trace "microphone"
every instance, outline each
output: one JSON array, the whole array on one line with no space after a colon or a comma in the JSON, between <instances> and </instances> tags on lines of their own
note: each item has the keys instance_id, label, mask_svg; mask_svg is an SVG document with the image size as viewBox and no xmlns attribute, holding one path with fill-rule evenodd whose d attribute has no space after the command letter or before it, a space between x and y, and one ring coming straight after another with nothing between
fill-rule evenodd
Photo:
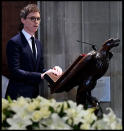
<instances>
[{"instance_id":1,"label":"microphone","mask_svg":"<svg viewBox=\"0 0 124 131\"><path fill-rule=\"evenodd\" d=\"M97 49L96 50L96 45L95 44L91 44L91 43L84 42L77 40L77 42L83 43L87 44L92 45L92 49L96 51Z\"/></svg>"}]
</instances>

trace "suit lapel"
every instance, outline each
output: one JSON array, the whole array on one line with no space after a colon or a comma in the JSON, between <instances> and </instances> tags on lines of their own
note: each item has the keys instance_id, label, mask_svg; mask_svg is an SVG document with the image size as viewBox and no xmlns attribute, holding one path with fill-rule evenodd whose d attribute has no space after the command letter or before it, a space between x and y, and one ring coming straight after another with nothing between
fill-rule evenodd
<instances>
[{"instance_id":1,"label":"suit lapel","mask_svg":"<svg viewBox=\"0 0 124 131\"><path fill-rule=\"evenodd\" d=\"M36 39L35 41L37 48L37 55L36 66L36 70L39 64L40 56L41 56L40 53L41 55L40 45L37 41Z\"/></svg>"},{"instance_id":2,"label":"suit lapel","mask_svg":"<svg viewBox=\"0 0 124 131\"><path fill-rule=\"evenodd\" d=\"M26 49L28 53L27 54L31 59L35 67L36 64L36 61L34 57L31 49L28 42L22 32L20 32L21 38L21 40Z\"/></svg>"}]
</instances>

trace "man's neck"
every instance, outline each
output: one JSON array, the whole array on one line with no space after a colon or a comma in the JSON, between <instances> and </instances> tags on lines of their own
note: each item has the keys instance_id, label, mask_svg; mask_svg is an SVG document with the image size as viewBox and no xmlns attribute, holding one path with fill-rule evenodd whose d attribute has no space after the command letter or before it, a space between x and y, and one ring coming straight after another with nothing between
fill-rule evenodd
<instances>
[{"instance_id":1,"label":"man's neck","mask_svg":"<svg viewBox=\"0 0 124 131\"><path fill-rule=\"evenodd\" d=\"M35 33L29 32L29 31L25 29L23 30L32 36L35 36Z\"/></svg>"}]
</instances>

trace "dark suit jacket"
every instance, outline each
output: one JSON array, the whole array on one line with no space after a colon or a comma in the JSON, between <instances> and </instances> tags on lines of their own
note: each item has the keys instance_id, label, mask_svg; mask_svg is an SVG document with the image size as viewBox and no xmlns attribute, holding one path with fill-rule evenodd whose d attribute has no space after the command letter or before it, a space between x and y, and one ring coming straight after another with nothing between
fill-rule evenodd
<instances>
[{"instance_id":1,"label":"dark suit jacket","mask_svg":"<svg viewBox=\"0 0 124 131\"><path fill-rule=\"evenodd\" d=\"M38 86L41 81L41 73L45 72L43 61L42 46L39 40L35 39L36 44L37 48L37 60L35 60L33 54L29 45L25 37L21 31L20 33L15 36L8 41L6 50L8 65L11 75L11 77L7 88L6 97L9 95L12 99L16 99L17 97L22 96L27 97L34 98L39 94L39 90Z\"/></svg>"}]
</instances>

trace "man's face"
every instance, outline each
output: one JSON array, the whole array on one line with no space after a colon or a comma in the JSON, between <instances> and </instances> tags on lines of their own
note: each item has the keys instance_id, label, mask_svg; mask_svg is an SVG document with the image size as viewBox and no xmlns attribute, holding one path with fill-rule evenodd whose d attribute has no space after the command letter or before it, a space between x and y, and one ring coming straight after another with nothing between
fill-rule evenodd
<instances>
[{"instance_id":1,"label":"man's face","mask_svg":"<svg viewBox=\"0 0 124 131\"><path fill-rule=\"evenodd\" d=\"M29 14L28 15L26 18L27 19L21 18L21 21L24 25L25 32L26 30L29 34L34 35L34 34L37 30L40 22L40 16L39 12L33 12Z\"/></svg>"}]
</instances>

